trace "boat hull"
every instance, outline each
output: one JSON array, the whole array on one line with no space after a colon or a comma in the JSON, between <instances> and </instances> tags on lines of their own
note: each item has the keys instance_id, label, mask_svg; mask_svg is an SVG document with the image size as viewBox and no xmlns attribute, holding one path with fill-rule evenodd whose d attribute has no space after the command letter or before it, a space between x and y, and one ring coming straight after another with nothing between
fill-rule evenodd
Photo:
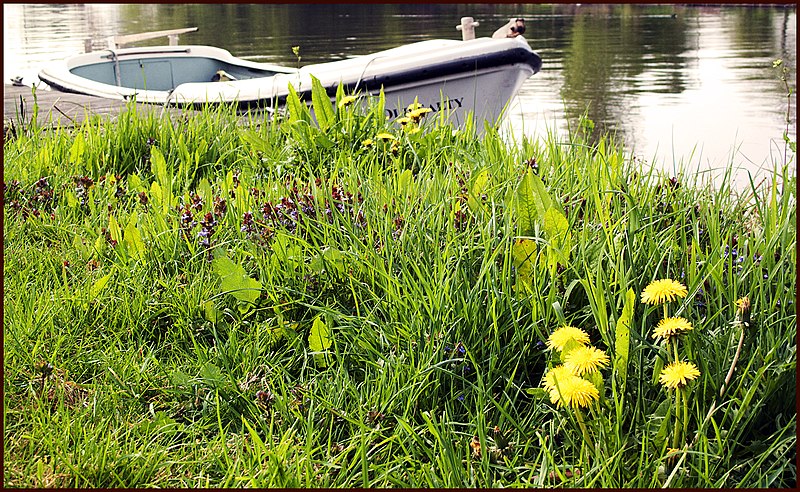
<instances>
[{"instance_id":1,"label":"boat hull","mask_svg":"<svg viewBox=\"0 0 800 492\"><path fill-rule=\"evenodd\" d=\"M484 38L469 41L429 40L350 59L308 66L297 69L257 63L236 58L220 48L196 46L133 48L87 54L66 61L63 65L42 70L39 75L44 82L59 90L116 99L134 99L138 102L193 107L215 104L232 104L243 110L255 108L273 110L284 107L290 86L306 101L311 101L312 78L319 80L333 101L340 84L345 92L375 96L384 91L387 117L398 117L409 104L416 100L435 111L447 111L448 117L460 124L470 112L479 120L495 120L525 80L541 68L541 58L533 52L522 37L501 40ZM237 79L210 83L212 70L220 66Z\"/></svg>"}]
</instances>

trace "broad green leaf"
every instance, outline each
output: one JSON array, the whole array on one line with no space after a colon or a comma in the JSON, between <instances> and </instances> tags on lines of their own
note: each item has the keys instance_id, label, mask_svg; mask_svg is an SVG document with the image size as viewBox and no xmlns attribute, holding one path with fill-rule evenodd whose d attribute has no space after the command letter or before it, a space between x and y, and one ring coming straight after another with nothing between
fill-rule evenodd
<instances>
[{"instance_id":1,"label":"broad green leaf","mask_svg":"<svg viewBox=\"0 0 800 492\"><path fill-rule=\"evenodd\" d=\"M281 263L283 268L293 270L300 266L300 261L302 258L302 253L300 247L292 237L284 233L279 232L274 237L271 245L272 249L275 254L275 260Z\"/></svg>"},{"instance_id":2,"label":"broad green leaf","mask_svg":"<svg viewBox=\"0 0 800 492\"><path fill-rule=\"evenodd\" d=\"M629 289L625 295L625 299L622 312L616 323L615 334L615 358L614 365L618 383L620 389L619 394L624 395L627 376L627 368L629 355L630 335L630 327L632 320L634 307L636 302L636 296L633 290Z\"/></svg>"},{"instance_id":3,"label":"broad green leaf","mask_svg":"<svg viewBox=\"0 0 800 492\"><path fill-rule=\"evenodd\" d=\"M385 109L385 95L382 87L379 94L378 102L375 107L375 111L376 119L375 117L376 131L381 129L384 121L386 120Z\"/></svg>"},{"instance_id":4,"label":"broad green leaf","mask_svg":"<svg viewBox=\"0 0 800 492\"><path fill-rule=\"evenodd\" d=\"M470 209L474 212L476 212L484 207L481 198L484 193L485 189L490 177L489 169L483 169L476 175L469 193L467 203Z\"/></svg>"},{"instance_id":5,"label":"broad green leaf","mask_svg":"<svg viewBox=\"0 0 800 492\"><path fill-rule=\"evenodd\" d=\"M201 367L200 374L201 378L212 386L215 386L225 380L225 376L220 368L211 362L208 362Z\"/></svg>"},{"instance_id":6,"label":"broad green leaf","mask_svg":"<svg viewBox=\"0 0 800 492\"><path fill-rule=\"evenodd\" d=\"M664 365L664 360L661 356L657 356L654 363L653 372L652 383L653 385L658 384L660 375Z\"/></svg>"},{"instance_id":7,"label":"broad green leaf","mask_svg":"<svg viewBox=\"0 0 800 492\"><path fill-rule=\"evenodd\" d=\"M73 208L78 206L79 202L76 195L72 192L67 190L66 195L67 199L67 203L70 208Z\"/></svg>"},{"instance_id":8,"label":"broad green leaf","mask_svg":"<svg viewBox=\"0 0 800 492\"><path fill-rule=\"evenodd\" d=\"M161 187L156 180L151 184L150 193L150 199L156 207L164 205L163 201L164 197L163 196L163 192Z\"/></svg>"},{"instance_id":9,"label":"broad green leaf","mask_svg":"<svg viewBox=\"0 0 800 492\"><path fill-rule=\"evenodd\" d=\"M537 247L534 240L521 238L515 241L512 247L512 253L513 265L517 272L517 278L525 284L530 285L533 280L533 273L534 261L536 257Z\"/></svg>"},{"instance_id":10,"label":"broad green leaf","mask_svg":"<svg viewBox=\"0 0 800 492\"><path fill-rule=\"evenodd\" d=\"M203 311L204 318L208 321L212 323L216 323L220 318L220 313L212 300L207 300L202 303Z\"/></svg>"},{"instance_id":11,"label":"broad green leaf","mask_svg":"<svg viewBox=\"0 0 800 492\"><path fill-rule=\"evenodd\" d=\"M107 243L106 238L102 235L98 235L94 243L94 249L97 254L102 254L105 250L106 245Z\"/></svg>"},{"instance_id":12,"label":"broad green leaf","mask_svg":"<svg viewBox=\"0 0 800 492\"><path fill-rule=\"evenodd\" d=\"M661 447L667 439L668 433L671 432L671 426L669 426L671 418L673 406L671 403L670 399L666 399L660 404L655 413L656 417L653 420L657 421L659 416L663 415L663 417L656 434L654 438L653 437L654 444L657 448Z\"/></svg>"},{"instance_id":13,"label":"broad green leaf","mask_svg":"<svg viewBox=\"0 0 800 492\"><path fill-rule=\"evenodd\" d=\"M533 174L529 171L525 176L520 184L517 194L517 204L516 211L518 222L518 235L535 235L535 228L538 215L537 213L536 200L534 188L532 181Z\"/></svg>"},{"instance_id":14,"label":"broad green leaf","mask_svg":"<svg viewBox=\"0 0 800 492\"><path fill-rule=\"evenodd\" d=\"M532 263L533 258L536 254L537 248L536 242L531 239L521 238L516 240L512 246L513 263L516 269L517 268L526 263Z\"/></svg>"},{"instance_id":15,"label":"broad green leaf","mask_svg":"<svg viewBox=\"0 0 800 492\"><path fill-rule=\"evenodd\" d=\"M332 248L328 248L323 252L315 256L311 261L309 266L315 273L320 274L325 271L343 274L345 270L344 256L338 249Z\"/></svg>"},{"instance_id":16,"label":"broad green leaf","mask_svg":"<svg viewBox=\"0 0 800 492\"><path fill-rule=\"evenodd\" d=\"M91 252L88 247L84 244L83 239L79 236L75 235L73 239L73 246L80 254L83 261L88 261L91 256Z\"/></svg>"},{"instance_id":17,"label":"broad green leaf","mask_svg":"<svg viewBox=\"0 0 800 492\"><path fill-rule=\"evenodd\" d=\"M286 101L286 107L289 112L289 123L300 121L310 122L310 116L307 107L301 101L294 87L289 83L288 88L289 92Z\"/></svg>"},{"instance_id":18,"label":"broad green leaf","mask_svg":"<svg viewBox=\"0 0 800 492\"><path fill-rule=\"evenodd\" d=\"M127 251L134 259L143 259L145 252L145 246L140 233L136 226L137 220L137 215L133 213L125 229L124 238L124 244Z\"/></svg>"},{"instance_id":19,"label":"broad green leaf","mask_svg":"<svg viewBox=\"0 0 800 492\"><path fill-rule=\"evenodd\" d=\"M321 315L315 318L312 324L308 339L309 349L311 352L315 352L315 361L318 366L323 368L328 366L328 354L324 353L330 347L332 342L330 330L323 320L321 319Z\"/></svg>"},{"instance_id":20,"label":"broad green leaf","mask_svg":"<svg viewBox=\"0 0 800 492\"><path fill-rule=\"evenodd\" d=\"M337 86L336 92L335 103L335 108L333 109L336 109L338 115L338 106L343 98L345 97L344 89L344 85L340 83Z\"/></svg>"},{"instance_id":21,"label":"broad green leaf","mask_svg":"<svg viewBox=\"0 0 800 492\"><path fill-rule=\"evenodd\" d=\"M328 129L335 119L335 116L331 102L324 87L318 79L311 74L312 84L312 101L314 112L319 128L324 131Z\"/></svg>"},{"instance_id":22,"label":"broad green leaf","mask_svg":"<svg viewBox=\"0 0 800 492\"><path fill-rule=\"evenodd\" d=\"M168 174L166 161L161 151L157 147L153 147L150 149L151 171L162 188L166 190L171 190L171 180Z\"/></svg>"},{"instance_id":23,"label":"broad green leaf","mask_svg":"<svg viewBox=\"0 0 800 492\"><path fill-rule=\"evenodd\" d=\"M119 226L117 221L113 215L109 215L109 221L108 230L112 240L116 241L118 243L122 243L122 231Z\"/></svg>"},{"instance_id":24,"label":"broad green leaf","mask_svg":"<svg viewBox=\"0 0 800 492\"><path fill-rule=\"evenodd\" d=\"M94 284L90 287L89 294L90 300L95 299L99 295L101 291L105 289L112 275L108 274L94 282Z\"/></svg>"},{"instance_id":25,"label":"broad green leaf","mask_svg":"<svg viewBox=\"0 0 800 492\"><path fill-rule=\"evenodd\" d=\"M533 173L532 169L528 169L527 176L530 180L530 185L532 188L534 197L534 201L538 215L543 215L547 209L555 206L543 182L539 176Z\"/></svg>"},{"instance_id":26,"label":"broad green leaf","mask_svg":"<svg viewBox=\"0 0 800 492\"><path fill-rule=\"evenodd\" d=\"M84 155L85 145L84 137L82 132L77 132L75 139L70 149L70 162L78 164Z\"/></svg>"},{"instance_id":27,"label":"broad green leaf","mask_svg":"<svg viewBox=\"0 0 800 492\"><path fill-rule=\"evenodd\" d=\"M571 236L569 232L569 224L567 219L561 211L552 206L545 211L543 218L543 228L549 241L554 254L549 255L548 259L551 269L555 269L557 261L565 265L567 264L571 248Z\"/></svg>"},{"instance_id":28,"label":"broad green leaf","mask_svg":"<svg viewBox=\"0 0 800 492\"><path fill-rule=\"evenodd\" d=\"M571 352L576 349L584 346L583 344L572 339L566 342L560 353L559 358L559 362L564 362L567 355Z\"/></svg>"},{"instance_id":29,"label":"broad green leaf","mask_svg":"<svg viewBox=\"0 0 800 492\"><path fill-rule=\"evenodd\" d=\"M586 374L585 378L591 382L597 388L599 395L599 399L601 403L605 400L604 396L605 392L604 380L600 371L593 371L593 372Z\"/></svg>"},{"instance_id":30,"label":"broad green leaf","mask_svg":"<svg viewBox=\"0 0 800 492\"><path fill-rule=\"evenodd\" d=\"M202 178L197 187L198 194L203 200L207 205L213 203L214 196L212 188L210 184L206 178Z\"/></svg>"},{"instance_id":31,"label":"broad green leaf","mask_svg":"<svg viewBox=\"0 0 800 492\"><path fill-rule=\"evenodd\" d=\"M535 399L546 399L549 397L549 393L545 389L536 387L538 388L529 388L524 390Z\"/></svg>"},{"instance_id":32,"label":"broad green leaf","mask_svg":"<svg viewBox=\"0 0 800 492\"><path fill-rule=\"evenodd\" d=\"M253 304L260 295L261 285L258 281L250 277L242 266L232 261L226 256L220 256L211 261L215 273L221 278L221 288L223 292L231 294L235 298L240 301Z\"/></svg>"},{"instance_id":33,"label":"broad green leaf","mask_svg":"<svg viewBox=\"0 0 800 492\"><path fill-rule=\"evenodd\" d=\"M146 188L143 187L141 179L136 174L132 174L127 177L127 182L129 189L141 192L141 191L145 191Z\"/></svg>"},{"instance_id":34,"label":"broad green leaf","mask_svg":"<svg viewBox=\"0 0 800 492\"><path fill-rule=\"evenodd\" d=\"M399 175L398 180L398 194L401 196L407 196L411 193L414 182L413 174L410 169L406 169Z\"/></svg>"},{"instance_id":35,"label":"broad green leaf","mask_svg":"<svg viewBox=\"0 0 800 492\"><path fill-rule=\"evenodd\" d=\"M314 138L314 141L317 146L326 149L334 148L335 144L328 136L323 133L317 133Z\"/></svg>"}]
</instances>

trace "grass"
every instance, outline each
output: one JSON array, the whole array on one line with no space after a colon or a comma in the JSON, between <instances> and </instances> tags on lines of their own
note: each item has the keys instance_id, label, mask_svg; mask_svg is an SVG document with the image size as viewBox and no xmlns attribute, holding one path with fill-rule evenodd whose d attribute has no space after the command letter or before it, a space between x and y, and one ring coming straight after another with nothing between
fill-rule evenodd
<instances>
[{"instance_id":1,"label":"grass","mask_svg":"<svg viewBox=\"0 0 800 492\"><path fill-rule=\"evenodd\" d=\"M740 195L730 193L730 176L716 189L697 187L691 175L665 176L632 163L610 138L592 144L580 135L508 142L492 127L455 131L435 114L424 116L419 133L385 120L380 103L337 107L317 121L302 111L272 121L251 115L247 124L225 107L175 117L137 114L134 105L114 120L91 119L75 130L21 125L4 140L4 485L12 487L432 487L562 486L567 487L794 487L796 483L796 198L790 166L777 164L769 183ZM683 356L696 363L702 375L687 388L688 422L675 459L666 448L673 443L673 394L653 380L668 352L651 336L662 310L638 301L645 286L659 278L672 278L686 285L689 295L670 304L670 313L690 320L695 328L680 340ZM542 376L560 357L543 343L563 323L582 328L613 362L596 377L601 400L579 412L553 405L541 389ZM749 319L737 318L736 300L749 296ZM744 339L733 375L720 398L740 337Z\"/></svg>"}]
</instances>

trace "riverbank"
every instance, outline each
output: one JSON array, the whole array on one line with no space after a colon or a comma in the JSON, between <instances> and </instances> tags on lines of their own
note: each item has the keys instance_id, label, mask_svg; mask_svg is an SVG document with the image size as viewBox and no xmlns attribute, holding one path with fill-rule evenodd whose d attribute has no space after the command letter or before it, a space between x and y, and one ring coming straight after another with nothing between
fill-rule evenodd
<instances>
[{"instance_id":1,"label":"riverbank","mask_svg":"<svg viewBox=\"0 0 800 492\"><path fill-rule=\"evenodd\" d=\"M530 486L607 487L796 486L796 407L796 198L793 181L776 165L776 185L744 201L723 190L695 187L691 176L644 173L608 138L592 145L581 134L507 143L490 127L479 138L471 127L458 131L422 112L410 113L419 123L386 120L378 103L364 109L341 98L318 124L306 112L282 121L254 120L245 128L225 109L169 116L125 110L114 120L94 119L75 129L24 126L4 141L4 337L5 485L35 487L463 487ZM599 350L581 380L591 387L569 401L545 388L548 372L584 344ZM699 374L672 388L661 377L676 357L696 365ZM658 278L681 284L667 304L653 305L643 293ZM668 343L652 335L664 313L691 324ZM556 344L550 335L565 324L581 329L587 337Z\"/></svg>"}]
</instances>

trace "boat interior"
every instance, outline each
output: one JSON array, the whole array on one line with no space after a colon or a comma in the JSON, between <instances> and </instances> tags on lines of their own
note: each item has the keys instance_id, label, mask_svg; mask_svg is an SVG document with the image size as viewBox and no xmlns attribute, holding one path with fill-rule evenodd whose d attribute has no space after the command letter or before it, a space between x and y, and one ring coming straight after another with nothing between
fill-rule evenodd
<instances>
[{"instance_id":1,"label":"boat interior","mask_svg":"<svg viewBox=\"0 0 800 492\"><path fill-rule=\"evenodd\" d=\"M135 52L118 56L113 53L102 56L106 61L77 66L70 69L72 74L100 83L141 90L169 91L183 83L212 82L222 80L241 80L273 76L279 73L292 73L296 70L288 68L284 71L270 70L240 65L208 57L177 56L172 52L163 56L152 56L152 52L147 52L147 56L136 56Z\"/></svg>"}]
</instances>

